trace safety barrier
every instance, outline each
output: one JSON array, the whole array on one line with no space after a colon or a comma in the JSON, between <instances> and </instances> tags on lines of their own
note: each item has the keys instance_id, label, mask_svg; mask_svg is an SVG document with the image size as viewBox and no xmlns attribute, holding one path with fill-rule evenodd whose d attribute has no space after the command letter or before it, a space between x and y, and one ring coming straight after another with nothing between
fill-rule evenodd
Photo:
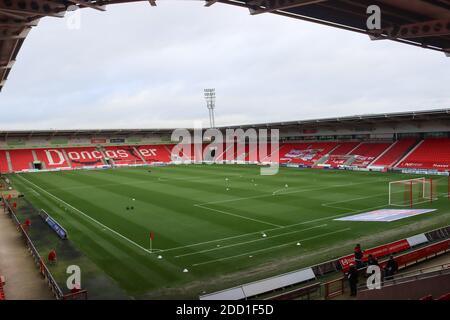
<instances>
[{"instance_id":1,"label":"safety barrier","mask_svg":"<svg viewBox=\"0 0 450 320\"><path fill-rule=\"evenodd\" d=\"M325 292L324 293L324 297L326 300L331 299L335 297L343 295L345 291L345 277L339 277L341 278L337 279L324 283L324 288Z\"/></svg>"},{"instance_id":2,"label":"safety barrier","mask_svg":"<svg viewBox=\"0 0 450 320\"><path fill-rule=\"evenodd\" d=\"M41 274L44 278L48 284L50 289L58 300L63 299L64 295L61 289L43 260L23 226L18 219L15 213L8 200L2 195L2 202L6 213L10 216L17 227L22 236L25 241L26 245L32 256L36 265L39 269Z\"/></svg>"},{"instance_id":3,"label":"safety barrier","mask_svg":"<svg viewBox=\"0 0 450 320\"><path fill-rule=\"evenodd\" d=\"M313 298L314 297L320 296L321 294L322 282L318 282L316 283L291 290L286 291L282 293L270 297L264 300L291 300L298 299L296 300L304 299L309 300Z\"/></svg>"}]
</instances>

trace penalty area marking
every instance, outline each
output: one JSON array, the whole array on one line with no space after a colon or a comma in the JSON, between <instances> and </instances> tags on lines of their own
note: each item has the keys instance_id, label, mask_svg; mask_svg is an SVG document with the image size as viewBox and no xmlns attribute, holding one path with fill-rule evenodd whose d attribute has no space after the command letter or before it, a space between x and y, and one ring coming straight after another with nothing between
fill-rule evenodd
<instances>
[{"instance_id":1,"label":"penalty area marking","mask_svg":"<svg viewBox=\"0 0 450 320\"><path fill-rule=\"evenodd\" d=\"M331 202L321 204L322 206L335 209L351 210L350 214L351 213L356 212L361 212L365 210L368 210L380 208L390 206L387 204L375 207L358 210L355 211L354 209L343 207L333 206L333 204L345 203L360 200L379 197L389 195L388 191L387 193L380 193L375 195L359 197L350 199ZM439 178L434 180L437 182L440 181L445 178ZM441 196L445 194L448 198L448 193L442 193ZM396 193L401 193L405 191L400 191Z\"/></svg>"},{"instance_id":2,"label":"penalty area marking","mask_svg":"<svg viewBox=\"0 0 450 320\"><path fill-rule=\"evenodd\" d=\"M353 213L355 213L381 208L386 206L384 205L380 206L376 206L359 210L355 210L341 214L319 218L307 221L300 222L284 226L277 228L268 229L252 232L239 235L206 241L183 246L169 248L162 251L163 252L167 252L184 249L202 245L234 239L243 237L255 234L260 234L263 232L268 232L288 228L306 224L327 220L332 220L335 218L346 216Z\"/></svg>"},{"instance_id":3,"label":"penalty area marking","mask_svg":"<svg viewBox=\"0 0 450 320\"><path fill-rule=\"evenodd\" d=\"M243 219L249 220L263 224L269 225L280 228L282 226L264 221L257 219L251 218L236 214L221 210L211 208L198 204L194 204L194 206L212 211L218 212L224 214L236 217Z\"/></svg>"},{"instance_id":4,"label":"penalty area marking","mask_svg":"<svg viewBox=\"0 0 450 320\"><path fill-rule=\"evenodd\" d=\"M179 258L187 256L195 255L213 251L220 250L236 246L238 246L250 243L272 239L291 234L298 233L318 228L321 228L327 226L327 224L323 224L318 226L314 226L309 228L287 232L280 234L268 237L261 238L243 242L218 247L199 251L180 255L175 256L175 258Z\"/></svg>"},{"instance_id":5,"label":"penalty area marking","mask_svg":"<svg viewBox=\"0 0 450 320\"><path fill-rule=\"evenodd\" d=\"M318 188L304 189L289 191L282 193L282 195L286 195L290 194L325 190L334 188L354 186L356 185L373 184L374 180L369 182L353 183L348 184L344 184L329 186L322 187ZM240 201L245 200L255 199L269 197L274 197L273 192L272 192L264 194L247 197L245 197L230 199L221 200L208 202L197 204L200 205L206 205L224 203ZM387 179L382 179L377 181L381 182L385 182L390 180Z\"/></svg>"},{"instance_id":6,"label":"penalty area marking","mask_svg":"<svg viewBox=\"0 0 450 320\"><path fill-rule=\"evenodd\" d=\"M198 266L204 265L216 262L224 261L227 260L244 256L252 255L252 256L256 253L264 252L265 251L288 246L294 244L295 246L298 242L299 243L319 238L333 234L334 234L351 230L351 228L344 228L346 229L341 229L336 231L330 232L307 238L298 240L291 242L279 245L269 247L262 249L257 250L236 255L217 259L207 261L194 264L192 264L193 267Z\"/></svg>"}]
</instances>

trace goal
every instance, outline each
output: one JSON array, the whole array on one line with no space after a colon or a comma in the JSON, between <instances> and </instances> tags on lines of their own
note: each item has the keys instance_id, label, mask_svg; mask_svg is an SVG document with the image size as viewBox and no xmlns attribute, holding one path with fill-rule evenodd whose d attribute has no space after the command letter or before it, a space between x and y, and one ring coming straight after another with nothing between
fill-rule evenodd
<instances>
[{"instance_id":1,"label":"goal","mask_svg":"<svg viewBox=\"0 0 450 320\"><path fill-rule=\"evenodd\" d=\"M415 205L427 202L431 202L437 200L437 194L436 189L437 185L434 180L422 177L422 178L411 179L389 182L389 206L413 207Z\"/></svg>"}]
</instances>

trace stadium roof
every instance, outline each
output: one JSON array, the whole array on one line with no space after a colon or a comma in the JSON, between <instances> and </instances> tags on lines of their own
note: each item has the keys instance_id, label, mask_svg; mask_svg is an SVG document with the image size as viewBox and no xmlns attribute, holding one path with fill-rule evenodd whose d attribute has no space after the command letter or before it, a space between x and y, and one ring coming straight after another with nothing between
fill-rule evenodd
<instances>
[{"instance_id":1,"label":"stadium roof","mask_svg":"<svg viewBox=\"0 0 450 320\"><path fill-rule=\"evenodd\" d=\"M247 8L252 15L270 13L322 24L369 35L374 40L388 39L422 47L445 52L450 55L450 0L205 0L206 6L210 6L218 2ZM156 0L1 0L0 5L0 90L2 89L24 41L32 27L36 26L42 17L63 17L66 11L81 8L89 8L104 11L106 5L121 3L145 1L156 7ZM367 16L366 10L369 5L377 5L381 8L382 16L382 23L381 30L375 31L369 31L366 26Z\"/></svg>"},{"instance_id":2,"label":"stadium roof","mask_svg":"<svg viewBox=\"0 0 450 320\"><path fill-rule=\"evenodd\" d=\"M432 110L392 113L359 115L331 118L314 119L283 122L265 123L222 127L231 129L236 128L282 128L292 127L311 128L315 128L331 126L356 126L387 123L391 124L402 123L408 121L441 121L445 120L450 121L450 109L437 109Z\"/></svg>"},{"instance_id":3,"label":"stadium roof","mask_svg":"<svg viewBox=\"0 0 450 320\"><path fill-rule=\"evenodd\" d=\"M434 110L380 114L359 115L343 117L303 120L284 122L265 123L218 127L218 129L246 129L251 128L260 129L265 128L269 129L286 128L304 129L306 128L335 127L340 126L345 127L374 125L379 124L388 124L393 125L406 122L439 121L444 121L448 122L450 132L450 109L438 109ZM0 137L4 139L18 137L53 137L57 136L72 137L87 135L90 136L110 136L125 137L140 134L170 134L175 128L167 128L153 129L150 128L146 129L99 129L45 130L22 130L0 131Z\"/></svg>"},{"instance_id":4,"label":"stadium roof","mask_svg":"<svg viewBox=\"0 0 450 320\"><path fill-rule=\"evenodd\" d=\"M265 13L270 13L331 26L368 35L374 40L390 39L395 41L450 53L450 0L445 0L218 0L218 2L227 3L247 7L253 15ZM373 31L367 30L367 8L372 5L377 5L381 10L381 30Z\"/></svg>"}]
</instances>

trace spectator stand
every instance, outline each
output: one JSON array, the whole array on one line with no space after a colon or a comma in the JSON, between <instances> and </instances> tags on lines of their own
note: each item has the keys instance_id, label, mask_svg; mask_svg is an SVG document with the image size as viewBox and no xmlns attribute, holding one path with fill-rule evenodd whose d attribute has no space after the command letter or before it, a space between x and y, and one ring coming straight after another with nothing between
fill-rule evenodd
<instances>
[{"instance_id":1,"label":"spectator stand","mask_svg":"<svg viewBox=\"0 0 450 320\"><path fill-rule=\"evenodd\" d=\"M369 290L366 286L362 285L359 288L359 297L362 299L386 299L386 295L388 299L415 299L419 298L421 293L424 294L432 293L438 296L445 295L450 289L450 285L449 281L450 277L450 263L444 263L446 264L437 265L399 274L395 276L392 280L383 281L381 290ZM429 298L429 300L434 300L433 298Z\"/></svg>"},{"instance_id":2,"label":"spectator stand","mask_svg":"<svg viewBox=\"0 0 450 320\"><path fill-rule=\"evenodd\" d=\"M437 229L386 245L380 246L366 250L376 252L375 257L380 260L380 265L386 262L389 255L395 253L399 254L396 258L399 265L399 269L403 269L410 266L443 254L449 251L450 235L450 226ZM343 295L345 292L348 284L347 278L342 275L343 269L341 262L343 258L348 258L348 256L325 262L311 267L318 280L322 280L322 286L321 290L324 299L331 299ZM359 271L363 273L366 269L364 268ZM338 273L340 274L337 278L334 276ZM403 246L407 242L408 246ZM334 277L334 280L329 278Z\"/></svg>"}]
</instances>

